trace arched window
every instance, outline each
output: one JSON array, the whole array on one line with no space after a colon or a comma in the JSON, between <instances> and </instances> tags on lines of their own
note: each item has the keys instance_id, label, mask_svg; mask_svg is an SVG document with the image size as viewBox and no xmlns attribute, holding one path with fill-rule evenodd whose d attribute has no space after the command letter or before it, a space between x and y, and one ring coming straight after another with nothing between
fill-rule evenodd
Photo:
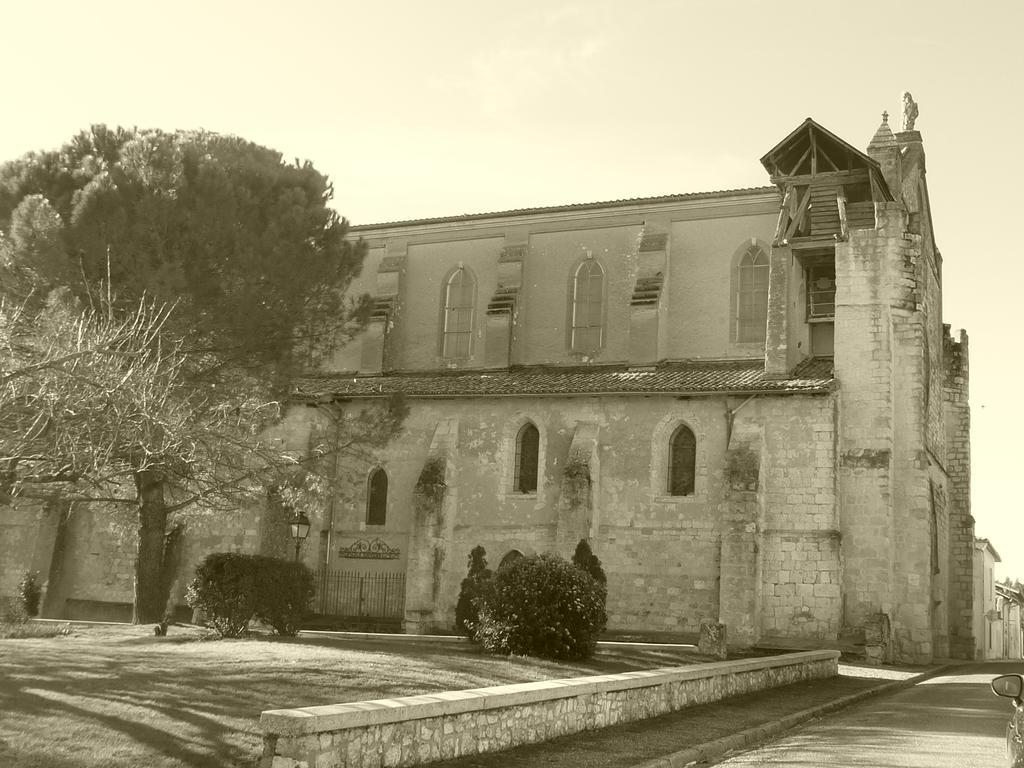
<instances>
[{"instance_id":1,"label":"arched window","mask_svg":"<svg viewBox=\"0 0 1024 768\"><path fill-rule=\"evenodd\" d=\"M388 478L386 473L382 468L378 467L371 472L368 481L366 524L371 525L384 525L386 521L388 485Z\"/></svg>"},{"instance_id":2,"label":"arched window","mask_svg":"<svg viewBox=\"0 0 1024 768\"><path fill-rule=\"evenodd\" d=\"M751 245L744 253L737 265L737 322L736 329L738 342L764 342L766 335L769 277L769 260L763 249L757 245Z\"/></svg>"},{"instance_id":3,"label":"arched window","mask_svg":"<svg viewBox=\"0 0 1024 768\"><path fill-rule=\"evenodd\" d=\"M442 354L445 359L465 358L470 356L473 330L476 284L475 278L469 270L460 267L451 274L445 285Z\"/></svg>"},{"instance_id":4,"label":"arched window","mask_svg":"<svg viewBox=\"0 0 1024 768\"><path fill-rule=\"evenodd\" d=\"M514 482L513 491L520 493L533 493L537 492L539 453L539 431L535 425L528 422L521 427L516 439L516 448Z\"/></svg>"},{"instance_id":5,"label":"arched window","mask_svg":"<svg viewBox=\"0 0 1024 768\"><path fill-rule=\"evenodd\" d=\"M523 553L517 549L513 549L504 555L497 568L500 569L509 565L524 557Z\"/></svg>"},{"instance_id":6,"label":"arched window","mask_svg":"<svg viewBox=\"0 0 1024 768\"><path fill-rule=\"evenodd\" d=\"M591 353L600 349L603 343L604 270L596 260L588 258L579 265L573 279L570 347L573 352L582 353Z\"/></svg>"},{"instance_id":7,"label":"arched window","mask_svg":"<svg viewBox=\"0 0 1024 768\"><path fill-rule=\"evenodd\" d=\"M686 496L693 495L695 486L696 445L694 433L686 425L681 425L676 429L671 438L669 446L668 494L672 496Z\"/></svg>"}]
</instances>

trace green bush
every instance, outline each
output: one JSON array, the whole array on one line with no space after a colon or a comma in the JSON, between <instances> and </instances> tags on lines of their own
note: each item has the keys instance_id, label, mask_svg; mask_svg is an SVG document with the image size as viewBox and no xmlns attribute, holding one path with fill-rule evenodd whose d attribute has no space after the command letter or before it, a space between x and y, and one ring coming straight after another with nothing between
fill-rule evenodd
<instances>
[{"instance_id":1,"label":"green bush","mask_svg":"<svg viewBox=\"0 0 1024 768\"><path fill-rule=\"evenodd\" d=\"M256 617L270 625L280 636L296 636L301 621L308 611L314 592L314 581L312 572L302 563L260 556L258 567Z\"/></svg>"},{"instance_id":2,"label":"green bush","mask_svg":"<svg viewBox=\"0 0 1024 768\"><path fill-rule=\"evenodd\" d=\"M22 576L18 586L18 598L22 609L27 617L35 617L38 615L42 589L38 581L38 573L29 571Z\"/></svg>"},{"instance_id":3,"label":"green bush","mask_svg":"<svg viewBox=\"0 0 1024 768\"><path fill-rule=\"evenodd\" d=\"M21 625L26 623L29 617L25 611L22 600L18 594L10 596L0 596L0 624L5 625Z\"/></svg>"},{"instance_id":4,"label":"green bush","mask_svg":"<svg viewBox=\"0 0 1024 768\"><path fill-rule=\"evenodd\" d=\"M257 602L257 569L255 556L236 553L214 553L207 556L196 569L196 575L186 590L186 602L189 607L203 611L211 625L223 637L239 637L246 629L249 621L255 613Z\"/></svg>"},{"instance_id":5,"label":"green bush","mask_svg":"<svg viewBox=\"0 0 1024 768\"><path fill-rule=\"evenodd\" d=\"M594 555L588 543L585 539L581 539L577 546L572 559L573 564L590 574L595 580L602 584L607 584L607 578L600 561L598 557Z\"/></svg>"},{"instance_id":6,"label":"green bush","mask_svg":"<svg viewBox=\"0 0 1024 768\"><path fill-rule=\"evenodd\" d=\"M492 577L480 613L473 639L487 650L496 653L537 656L556 659L579 659L589 657L593 652L599 635L606 626L606 587L587 572L556 555L543 554L518 559L499 569Z\"/></svg>"},{"instance_id":7,"label":"green bush","mask_svg":"<svg viewBox=\"0 0 1024 768\"><path fill-rule=\"evenodd\" d=\"M71 624L67 623L59 624L47 622L30 622L26 620L16 621L6 621L0 618L0 639L37 639L67 636L72 634Z\"/></svg>"},{"instance_id":8,"label":"green bush","mask_svg":"<svg viewBox=\"0 0 1024 768\"><path fill-rule=\"evenodd\" d=\"M456 608L455 626L457 631L472 639L479 617L479 607L485 596L493 572L487 567L486 552L484 547L478 545L472 549L468 559L468 575L462 582Z\"/></svg>"},{"instance_id":9,"label":"green bush","mask_svg":"<svg viewBox=\"0 0 1024 768\"><path fill-rule=\"evenodd\" d=\"M294 636L314 594L312 574L305 565L283 559L236 553L214 553L206 557L196 570L196 575L186 591L186 602L190 607L202 610L210 623L222 637L237 637L245 632L249 621L255 617L269 624L279 635Z\"/></svg>"}]
</instances>

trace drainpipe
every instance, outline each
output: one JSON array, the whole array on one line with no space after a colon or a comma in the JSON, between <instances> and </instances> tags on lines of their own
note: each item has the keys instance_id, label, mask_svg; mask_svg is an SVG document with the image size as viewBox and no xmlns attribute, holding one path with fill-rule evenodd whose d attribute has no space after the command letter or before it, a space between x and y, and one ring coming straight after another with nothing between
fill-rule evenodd
<instances>
[{"instance_id":1,"label":"drainpipe","mask_svg":"<svg viewBox=\"0 0 1024 768\"><path fill-rule=\"evenodd\" d=\"M759 395L757 394L751 395L738 406L733 409L726 408L725 415L727 423L726 440L726 449L728 450L730 444L734 421L736 413L738 412Z\"/></svg>"},{"instance_id":2,"label":"drainpipe","mask_svg":"<svg viewBox=\"0 0 1024 768\"><path fill-rule=\"evenodd\" d=\"M332 492L328 501L327 512L327 537L325 557L323 567L325 585L330 566L333 547L333 539L335 515L336 494ZM340 443L341 418L334 408L335 402L326 404L326 410L328 414L334 421L334 433L333 454L331 476L331 486L337 479L339 461L337 448ZM327 591L325 587L321 590L320 601L320 612L325 613L327 602Z\"/></svg>"},{"instance_id":3,"label":"drainpipe","mask_svg":"<svg viewBox=\"0 0 1024 768\"><path fill-rule=\"evenodd\" d=\"M337 482L339 461L338 448L340 444L341 420L340 415L332 408L335 404L331 402L329 412L334 420L334 435L331 480L332 485ZM327 546L324 566L325 572L330 567L333 545L333 536L335 524L336 493L332 492L328 503L328 513Z\"/></svg>"}]
</instances>

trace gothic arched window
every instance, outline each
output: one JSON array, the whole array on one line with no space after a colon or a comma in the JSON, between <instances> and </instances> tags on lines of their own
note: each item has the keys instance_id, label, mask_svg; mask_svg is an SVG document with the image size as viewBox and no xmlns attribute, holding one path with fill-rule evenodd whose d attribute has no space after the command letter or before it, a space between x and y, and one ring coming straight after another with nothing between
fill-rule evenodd
<instances>
[{"instance_id":1,"label":"gothic arched window","mask_svg":"<svg viewBox=\"0 0 1024 768\"><path fill-rule=\"evenodd\" d=\"M573 352L585 354L595 352L603 346L604 312L604 270L596 260L588 258L579 265L573 277L570 347Z\"/></svg>"},{"instance_id":2,"label":"gothic arched window","mask_svg":"<svg viewBox=\"0 0 1024 768\"><path fill-rule=\"evenodd\" d=\"M386 473L382 468L378 467L371 472L368 481L366 524L371 525L384 525L386 521L387 508L388 478Z\"/></svg>"},{"instance_id":3,"label":"gothic arched window","mask_svg":"<svg viewBox=\"0 0 1024 768\"><path fill-rule=\"evenodd\" d=\"M450 275L445 284L442 351L442 357L446 359L468 358L471 354L476 287L476 282L471 272L460 266Z\"/></svg>"},{"instance_id":4,"label":"gothic arched window","mask_svg":"<svg viewBox=\"0 0 1024 768\"><path fill-rule=\"evenodd\" d=\"M689 427L682 425L674 431L669 444L668 494L672 496L686 496L693 495L695 486L696 444L694 434Z\"/></svg>"},{"instance_id":5,"label":"gothic arched window","mask_svg":"<svg viewBox=\"0 0 1024 768\"><path fill-rule=\"evenodd\" d=\"M538 478L539 448L539 431L534 424L527 422L519 431L516 440L516 447L514 481L513 490L519 493L533 493L537 492Z\"/></svg>"},{"instance_id":6,"label":"gothic arched window","mask_svg":"<svg viewBox=\"0 0 1024 768\"><path fill-rule=\"evenodd\" d=\"M513 549L504 555L498 566L499 571L500 569L509 565L524 557L523 553L517 549Z\"/></svg>"},{"instance_id":7,"label":"gothic arched window","mask_svg":"<svg viewBox=\"0 0 1024 768\"><path fill-rule=\"evenodd\" d=\"M766 335L769 277L769 260L763 249L756 245L751 245L744 253L737 265L737 298L736 305L737 311L736 338L737 342L764 342Z\"/></svg>"}]
</instances>

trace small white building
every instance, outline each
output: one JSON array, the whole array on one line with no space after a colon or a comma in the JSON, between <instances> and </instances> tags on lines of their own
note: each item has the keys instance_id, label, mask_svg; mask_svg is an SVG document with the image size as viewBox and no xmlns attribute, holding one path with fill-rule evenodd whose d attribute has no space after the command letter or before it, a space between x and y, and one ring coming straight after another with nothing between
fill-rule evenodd
<instances>
[{"instance_id":1,"label":"small white building","mask_svg":"<svg viewBox=\"0 0 1024 768\"><path fill-rule=\"evenodd\" d=\"M1018 660L1022 658L1024 646L1022 639L1022 607L1024 607L1024 588L1019 583L1016 585L995 583L996 609L999 614L1002 627L1002 654L1000 658Z\"/></svg>"},{"instance_id":2,"label":"small white building","mask_svg":"<svg viewBox=\"0 0 1024 768\"><path fill-rule=\"evenodd\" d=\"M975 659L1003 659L1003 620L996 601L996 586L994 570L995 563L1001 562L1001 558L988 539L976 538L974 542L974 564L973 635L975 639Z\"/></svg>"}]
</instances>

